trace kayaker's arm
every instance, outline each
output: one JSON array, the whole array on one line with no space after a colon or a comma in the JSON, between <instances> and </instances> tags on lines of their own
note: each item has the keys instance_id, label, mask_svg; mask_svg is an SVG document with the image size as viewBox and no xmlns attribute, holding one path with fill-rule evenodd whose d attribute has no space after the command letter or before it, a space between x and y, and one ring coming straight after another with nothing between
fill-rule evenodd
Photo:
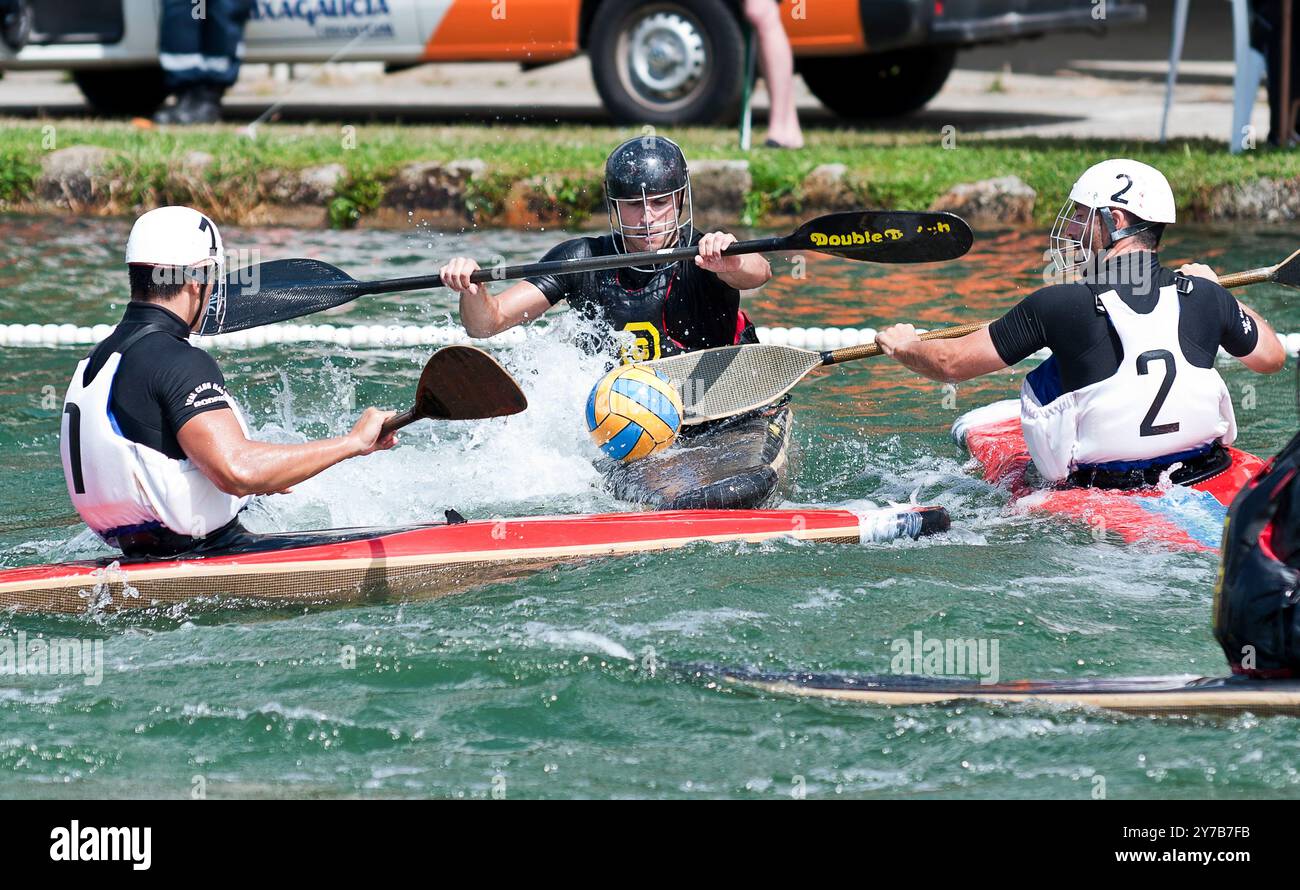
<instances>
[{"instance_id":1,"label":"kayaker's arm","mask_svg":"<svg viewBox=\"0 0 1300 890\"><path fill-rule=\"evenodd\" d=\"M1285 366L1286 352L1270 324L1257 312L1232 296L1226 291L1220 290L1223 300L1235 308L1224 321L1222 339L1223 347L1253 372L1268 374L1275 373ZM1209 265L1197 263L1182 265L1178 271L1187 276L1202 278L1218 284L1218 276ZM1243 346L1238 342L1248 333L1252 324L1256 340L1252 349L1247 340Z\"/></svg>"},{"instance_id":2,"label":"kayaker's arm","mask_svg":"<svg viewBox=\"0 0 1300 890\"><path fill-rule=\"evenodd\" d=\"M1282 343L1269 323L1253 309L1238 301L1239 309L1254 322L1258 332L1258 341L1254 349L1247 355L1236 357L1249 369L1258 373L1270 374L1278 372L1284 367L1287 355Z\"/></svg>"},{"instance_id":3,"label":"kayaker's arm","mask_svg":"<svg viewBox=\"0 0 1300 890\"><path fill-rule=\"evenodd\" d=\"M527 281L517 282L497 296L492 295L485 284L470 282L470 276L481 267L471 258L457 256L439 270L445 284L459 293L459 311L461 322L469 336L476 338L486 338L538 317L550 308L551 303L537 286Z\"/></svg>"},{"instance_id":4,"label":"kayaker's arm","mask_svg":"<svg viewBox=\"0 0 1300 890\"><path fill-rule=\"evenodd\" d=\"M737 241L736 236L723 232L711 232L702 236L697 244L699 252L694 261L700 268L714 272L723 283L738 290L752 289L763 286L772 276L770 264L762 254L751 254L729 257L721 255L724 249Z\"/></svg>"},{"instance_id":5,"label":"kayaker's arm","mask_svg":"<svg viewBox=\"0 0 1300 890\"><path fill-rule=\"evenodd\" d=\"M277 444L247 439L232 410L214 410L196 416L184 424L177 433L177 440L189 459L222 491L235 496L281 493L346 459L389 448L395 444L395 436L379 437L380 426L396 412L368 408L348 435L299 444Z\"/></svg>"},{"instance_id":6,"label":"kayaker's arm","mask_svg":"<svg viewBox=\"0 0 1300 890\"><path fill-rule=\"evenodd\" d=\"M920 340L912 324L898 324L883 329L876 335L876 342L885 354L914 371L934 380L947 383L957 383L1005 368L1006 364L995 347L987 328L957 339Z\"/></svg>"}]
</instances>

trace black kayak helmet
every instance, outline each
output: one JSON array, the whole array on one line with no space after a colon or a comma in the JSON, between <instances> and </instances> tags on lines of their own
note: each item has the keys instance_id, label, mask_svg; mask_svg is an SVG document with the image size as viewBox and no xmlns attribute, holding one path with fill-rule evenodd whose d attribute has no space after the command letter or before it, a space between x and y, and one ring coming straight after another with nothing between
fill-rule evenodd
<instances>
[{"instance_id":1,"label":"black kayak helmet","mask_svg":"<svg viewBox=\"0 0 1300 890\"><path fill-rule=\"evenodd\" d=\"M616 248L621 252L630 252L625 243L626 238L647 239L659 236L665 237L662 247L670 247L678 243L691 223L693 213L688 165L680 147L670 139L655 135L644 135L626 141L613 150L607 160L605 170L605 192L611 230ZM651 201L671 195L675 212L672 218L656 222L651 211ZM626 210L633 205L641 210L639 222L631 224L625 221Z\"/></svg>"}]
</instances>

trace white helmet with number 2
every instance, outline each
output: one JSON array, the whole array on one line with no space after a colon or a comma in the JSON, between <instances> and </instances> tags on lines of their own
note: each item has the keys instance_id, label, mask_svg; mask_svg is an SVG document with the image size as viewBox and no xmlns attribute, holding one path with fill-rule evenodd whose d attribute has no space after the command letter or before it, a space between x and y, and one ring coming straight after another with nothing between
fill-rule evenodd
<instances>
[{"instance_id":1,"label":"white helmet with number 2","mask_svg":"<svg viewBox=\"0 0 1300 890\"><path fill-rule=\"evenodd\" d=\"M1119 240L1149 229L1156 225L1171 224L1177 220L1173 192L1165 176L1153 166L1130 159L1109 159L1092 166L1077 180L1057 217L1051 236L1051 251L1058 268L1062 272L1077 268L1091 260L1095 253L1092 241L1093 218L1099 214L1109 236L1110 244L1098 247L1109 247ZM1140 221L1120 229L1113 216L1112 209L1122 209ZM1075 219L1079 207L1088 208L1085 220ZM1081 229L1078 237L1072 237L1070 229L1077 226Z\"/></svg>"},{"instance_id":2,"label":"white helmet with number 2","mask_svg":"<svg viewBox=\"0 0 1300 890\"><path fill-rule=\"evenodd\" d=\"M128 265L138 264L190 271L211 267L203 272L203 279L215 281L205 312L200 333L213 333L219 330L225 309L225 256L223 240L217 226L206 216L193 208L182 206L165 206L147 212L136 220L128 239L125 258Z\"/></svg>"}]
</instances>

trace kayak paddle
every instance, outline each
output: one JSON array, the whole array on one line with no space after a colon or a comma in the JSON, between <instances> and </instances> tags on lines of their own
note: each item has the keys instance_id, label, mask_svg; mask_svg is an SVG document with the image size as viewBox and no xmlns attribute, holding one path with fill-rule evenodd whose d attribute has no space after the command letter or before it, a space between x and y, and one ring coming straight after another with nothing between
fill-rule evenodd
<instances>
[{"instance_id":1,"label":"kayak paddle","mask_svg":"<svg viewBox=\"0 0 1300 890\"><path fill-rule=\"evenodd\" d=\"M437 350L426 363L419 380L414 405L384 422L381 431L381 437L421 419L462 420L481 419L518 414L527 408L526 397L514 379L494 358L478 348L454 344Z\"/></svg>"},{"instance_id":2,"label":"kayak paddle","mask_svg":"<svg viewBox=\"0 0 1300 890\"><path fill-rule=\"evenodd\" d=\"M881 349L875 342L821 352L771 344L744 344L696 351L645 362L637 362L638 366L664 373L679 389L684 404L683 425L691 425L732 416L765 406L784 395L817 367L870 358L881 354ZM929 331L920 335L923 340L958 338L977 331L986 325L982 322Z\"/></svg>"},{"instance_id":3,"label":"kayak paddle","mask_svg":"<svg viewBox=\"0 0 1300 890\"><path fill-rule=\"evenodd\" d=\"M1300 288L1300 249L1277 265L1220 276L1219 283L1226 288L1232 288L1260 283L1276 283L1286 286Z\"/></svg>"},{"instance_id":4,"label":"kayak paddle","mask_svg":"<svg viewBox=\"0 0 1300 890\"><path fill-rule=\"evenodd\" d=\"M738 242L723 251L728 256L777 251L812 251L860 261L883 263L914 263L950 260L966 254L973 242L973 234L964 220L950 213L892 211L879 210L833 213L810 220L788 235ZM200 331L204 335L232 332L283 321L340 306L364 296L444 287L438 274L364 282L356 280L333 265L314 259L297 258L270 261L231 272L226 281L227 302L223 319ZM576 258L478 270L471 276L474 282L517 279L536 275L567 274L674 261L694 257L699 249L693 246L638 253Z\"/></svg>"},{"instance_id":5,"label":"kayak paddle","mask_svg":"<svg viewBox=\"0 0 1300 890\"><path fill-rule=\"evenodd\" d=\"M880 348L873 343L822 352L769 344L747 344L703 350L637 364L663 372L679 387L684 405L683 425L691 425L732 416L762 407L783 396L816 367L869 358L881 354ZM1300 250L1284 261L1274 266L1220 276L1219 283L1227 289L1265 282L1300 287ZM960 338L987 325L982 322L929 331L919 336L923 340Z\"/></svg>"}]
</instances>

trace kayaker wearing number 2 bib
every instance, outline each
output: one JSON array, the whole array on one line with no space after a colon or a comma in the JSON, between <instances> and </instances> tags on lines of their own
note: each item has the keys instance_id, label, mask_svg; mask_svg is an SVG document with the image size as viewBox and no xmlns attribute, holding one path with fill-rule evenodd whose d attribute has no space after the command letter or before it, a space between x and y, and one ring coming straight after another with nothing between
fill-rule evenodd
<instances>
[{"instance_id":1,"label":"kayaker wearing number 2 bib","mask_svg":"<svg viewBox=\"0 0 1300 890\"><path fill-rule=\"evenodd\" d=\"M142 215L133 226L126 249L132 298L118 327L79 364L66 394L61 431L61 456L69 493L79 515L101 538L132 556L165 556L232 545L245 533L236 517L253 495L280 493L343 460L394 446L394 436L380 437L380 426L394 413L368 408L348 435L300 444L276 444L254 441L217 364L208 353L189 344L188 337L210 318L218 323L224 312L224 248L217 227L204 215L188 207L162 207Z\"/></svg>"},{"instance_id":2,"label":"kayaker wearing number 2 bib","mask_svg":"<svg viewBox=\"0 0 1300 890\"><path fill-rule=\"evenodd\" d=\"M469 276L480 267L473 258L455 257L439 270L444 283L460 293L460 320L471 337L487 337L536 318L562 300L587 317L602 320L612 335L583 343L589 352L617 352L624 361L650 360L673 353L757 341L753 326L740 308L739 290L760 287L772 277L769 262L759 254L725 257L721 252L737 239L726 232L699 233L693 228L690 180L686 161L678 145L660 135L632 138L615 149L606 162L605 191L612 234L600 237L578 237L559 244L543 257L543 261L641 252L698 244L700 254L692 259L613 270L530 277L493 296L485 285L472 283ZM628 348L616 332L631 332L636 344Z\"/></svg>"},{"instance_id":3,"label":"kayaker wearing number 2 bib","mask_svg":"<svg viewBox=\"0 0 1300 890\"><path fill-rule=\"evenodd\" d=\"M1214 271L1201 264L1183 266L1178 272L1160 266L1156 250L1165 226L1175 221L1175 200L1166 178L1154 167L1125 158L1095 164L1075 183L1052 231L1051 248L1058 269L1078 276L1078 281L1042 287L986 328L959 339L920 341L911 325L894 325L879 332L876 339L887 356L934 380L956 383L1001 370L1047 347L1053 356L1027 375L1020 394L1021 427L1036 469L1046 481L1087 487L1136 488L1157 484L1162 473L1178 463L1171 480L1186 485L1224 470L1231 460L1222 446L1233 443L1237 431L1231 397L1214 364L1220 346L1254 372L1275 373L1285 363L1285 352L1269 324L1218 284Z\"/></svg>"}]
</instances>

